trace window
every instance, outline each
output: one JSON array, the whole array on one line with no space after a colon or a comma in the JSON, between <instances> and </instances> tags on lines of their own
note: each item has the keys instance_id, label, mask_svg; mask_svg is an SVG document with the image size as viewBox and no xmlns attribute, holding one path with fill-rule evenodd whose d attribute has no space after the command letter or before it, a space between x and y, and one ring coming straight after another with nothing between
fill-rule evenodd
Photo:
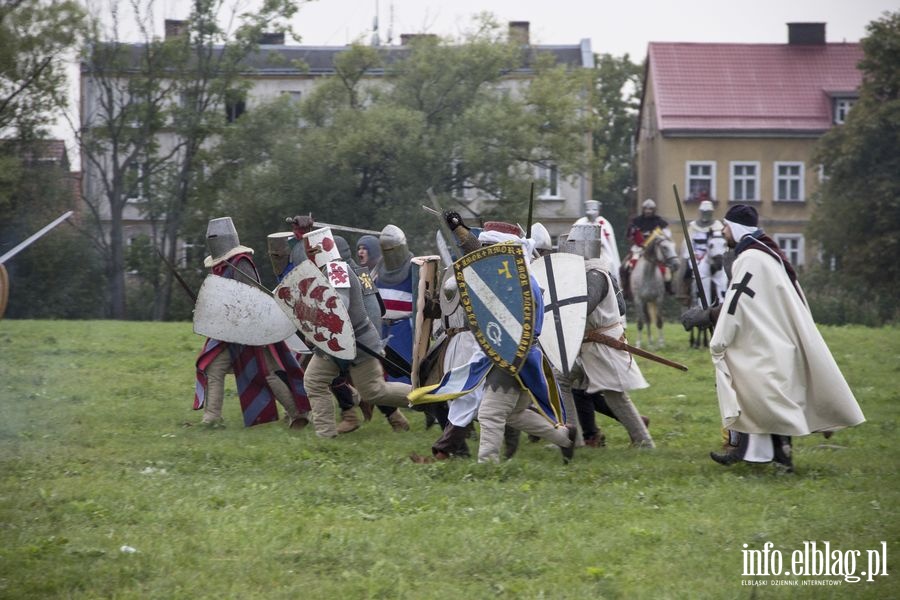
<instances>
[{"instance_id":1,"label":"window","mask_svg":"<svg viewBox=\"0 0 900 600\"><path fill-rule=\"evenodd\" d=\"M855 99L851 98L833 98L833 122L836 124L843 124L845 121L850 110L855 103Z\"/></svg>"},{"instance_id":2,"label":"window","mask_svg":"<svg viewBox=\"0 0 900 600\"><path fill-rule=\"evenodd\" d=\"M803 163L797 162L774 162L774 169L775 174L774 183L774 201L804 201L804 167Z\"/></svg>"},{"instance_id":3,"label":"window","mask_svg":"<svg viewBox=\"0 0 900 600\"><path fill-rule=\"evenodd\" d=\"M759 201L759 174L760 170L758 162L730 162L731 179L730 188L730 201Z\"/></svg>"},{"instance_id":4,"label":"window","mask_svg":"<svg viewBox=\"0 0 900 600\"><path fill-rule=\"evenodd\" d=\"M780 248L784 253L792 264L796 266L800 266L804 264L804 236L801 234L775 234L774 239Z\"/></svg>"},{"instance_id":5,"label":"window","mask_svg":"<svg viewBox=\"0 0 900 600\"><path fill-rule=\"evenodd\" d=\"M559 174L557 165L551 164L539 166L537 177L545 186L540 194L540 198L545 199L557 199L561 198L560 191L560 187Z\"/></svg>"},{"instance_id":6,"label":"window","mask_svg":"<svg viewBox=\"0 0 900 600\"><path fill-rule=\"evenodd\" d=\"M458 200L463 201L468 201L469 199L466 184L467 179L465 165L466 164L462 161L457 160L452 162L451 171L451 186L453 197Z\"/></svg>"},{"instance_id":7,"label":"window","mask_svg":"<svg viewBox=\"0 0 900 600\"><path fill-rule=\"evenodd\" d=\"M715 161L690 161L686 163L686 179L687 201L699 201L703 199L709 199L711 200L715 198L715 169L716 165Z\"/></svg>"},{"instance_id":8,"label":"window","mask_svg":"<svg viewBox=\"0 0 900 600\"><path fill-rule=\"evenodd\" d=\"M128 164L127 171L125 177L126 193L126 202L140 202L145 200L145 188L147 173L147 166L146 162L137 160Z\"/></svg>"},{"instance_id":9,"label":"window","mask_svg":"<svg viewBox=\"0 0 900 600\"><path fill-rule=\"evenodd\" d=\"M225 100L225 113L227 122L232 123L238 119L246 110L246 105L245 98L242 96L232 95Z\"/></svg>"},{"instance_id":10,"label":"window","mask_svg":"<svg viewBox=\"0 0 900 600\"><path fill-rule=\"evenodd\" d=\"M280 93L283 95L289 96L291 101L294 103L300 103L302 96L302 91L296 90L284 90Z\"/></svg>"}]
</instances>

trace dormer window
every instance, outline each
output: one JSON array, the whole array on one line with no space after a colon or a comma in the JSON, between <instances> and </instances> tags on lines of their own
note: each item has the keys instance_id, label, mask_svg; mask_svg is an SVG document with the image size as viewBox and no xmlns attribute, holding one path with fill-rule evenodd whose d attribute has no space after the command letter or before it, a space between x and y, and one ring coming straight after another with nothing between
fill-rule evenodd
<instances>
[{"instance_id":1,"label":"dormer window","mask_svg":"<svg viewBox=\"0 0 900 600\"><path fill-rule=\"evenodd\" d=\"M833 120L834 124L841 124L845 123L848 114L856 100L855 98L839 97L833 99Z\"/></svg>"}]
</instances>

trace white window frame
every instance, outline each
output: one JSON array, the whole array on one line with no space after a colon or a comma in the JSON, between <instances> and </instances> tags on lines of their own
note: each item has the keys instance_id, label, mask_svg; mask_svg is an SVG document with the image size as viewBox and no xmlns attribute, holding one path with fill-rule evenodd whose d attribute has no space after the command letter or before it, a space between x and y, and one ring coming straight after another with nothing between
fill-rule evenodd
<instances>
[{"instance_id":1,"label":"white window frame","mask_svg":"<svg viewBox=\"0 0 900 600\"><path fill-rule=\"evenodd\" d=\"M774 202L805 202L805 165L803 162L791 161L775 161L773 167L773 198ZM791 182L796 180L798 184L798 198L785 198L779 197L779 183L783 181ZM799 174L796 176L787 176L781 175L779 171L783 167L799 167Z\"/></svg>"},{"instance_id":2,"label":"white window frame","mask_svg":"<svg viewBox=\"0 0 900 600\"><path fill-rule=\"evenodd\" d=\"M776 243L782 250L792 264L796 266L801 266L805 264L805 238L803 234L774 234L773 237ZM784 242L796 242L796 249L785 250Z\"/></svg>"},{"instance_id":3,"label":"white window frame","mask_svg":"<svg viewBox=\"0 0 900 600\"><path fill-rule=\"evenodd\" d=\"M559 172L558 166L554 163L548 163L544 165L537 166L537 179L541 181L544 186L538 197L542 200L558 200L563 198L561 194L561 187L562 181Z\"/></svg>"},{"instance_id":4,"label":"white window frame","mask_svg":"<svg viewBox=\"0 0 900 600\"><path fill-rule=\"evenodd\" d=\"M729 164L729 200L743 202L760 202L760 170L761 166L759 161L731 161ZM752 181L754 190L753 197L746 197L738 198L736 193L737 183L742 183L746 194L746 182ZM739 176L734 172L740 167L751 167L755 170L752 177L743 174Z\"/></svg>"},{"instance_id":5,"label":"white window frame","mask_svg":"<svg viewBox=\"0 0 900 600\"><path fill-rule=\"evenodd\" d=\"M279 93L284 96L288 96L290 98L291 102L297 104L301 102L303 95L302 90L283 90Z\"/></svg>"},{"instance_id":6,"label":"white window frame","mask_svg":"<svg viewBox=\"0 0 900 600\"><path fill-rule=\"evenodd\" d=\"M833 124L844 124L849 113L856 101L856 98L842 97L837 97L833 99Z\"/></svg>"},{"instance_id":7,"label":"white window frame","mask_svg":"<svg viewBox=\"0 0 900 600\"><path fill-rule=\"evenodd\" d=\"M146 161L140 160L136 160L128 164L127 171L129 175L134 173L135 181L135 189L136 195L129 195L126 199L126 203L138 203L146 200L145 193L145 189L147 165Z\"/></svg>"},{"instance_id":8,"label":"white window frame","mask_svg":"<svg viewBox=\"0 0 900 600\"><path fill-rule=\"evenodd\" d=\"M717 166L716 161L686 161L685 166L685 189L688 200L698 200L693 195L691 191L691 179L706 179L706 177L696 177L692 178L691 173L691 168L695 166L700 167L709 167L710 172L709 179L710 183L709 196L709 200L714 200L716 196L716 176Z\"/></svg>"}]
</instances>

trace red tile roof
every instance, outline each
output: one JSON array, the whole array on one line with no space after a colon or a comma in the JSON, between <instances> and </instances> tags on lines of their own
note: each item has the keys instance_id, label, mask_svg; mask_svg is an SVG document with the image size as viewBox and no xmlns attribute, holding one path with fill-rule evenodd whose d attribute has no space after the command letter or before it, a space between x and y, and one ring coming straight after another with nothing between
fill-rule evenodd
<instances>
[{"instance_id":1,"label":"red tile roof","mask_svg":"<svg viewBox=\"0 0 900 600\"><path fill-rule=\"evenodd\" d=\"M859 43L832 43L815 46L777 44L655 43L649 46L649 73L655 90L657 126L663 133L684 130L795 132L823 132L831 127L831 97L837 95L855 95L863 77L856 64L864 57Z\"/></svg>"}]
</instances>

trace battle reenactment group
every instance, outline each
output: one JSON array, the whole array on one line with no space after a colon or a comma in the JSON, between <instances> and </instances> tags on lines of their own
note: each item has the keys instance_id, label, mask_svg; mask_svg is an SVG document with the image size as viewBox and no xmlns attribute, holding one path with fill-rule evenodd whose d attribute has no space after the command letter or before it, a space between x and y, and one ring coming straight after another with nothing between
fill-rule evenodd
<instances>
[{"instance_id":1,"label":"battle reenactment group","mask_svg":"<svg viewBox=\"0 0 900 600\"><path fill-rule=\"evenodd\" d=\"M263 287L249 247L242 246L231 217L213 219L208 224L205 266L211 270L200 292L194 316L194 331L208 336L196 362L197 382L193 408L204 410L202 424L221 427L225 374L234 373L245 426L279 420L275 400L282 405L291 430L312 424L317 436L331 438L354 431L378 409L396 432L410 429L401 407L424 411L427 425L438 423L442 431L429 456L410 455L416 463L469 456L478 421L477 461L495 463L514 456L521 433L556 444L567 464L577 447L606 445L594 416L597 411L621 423L635 448L654 448L648 420L638 412L627 392L649 387L632 353L680 366L626 344L625 299L630 274L645 245L656 237L672 238L667 222L655 214L656 204L648 198L628 227L631 249L621 265L612 227L600 214L600 202L591 200L554 252L548 230L537 222L526 231L516 224L492 220L474 228L453 211L433 211L441 223L436 237L441 256L413 257L402 229L392 224L357 239L355 257L347 240L331 230L350 229L317 224L311 215L286 218L292 230L269 235L267 250L279 283L273 292ZM759 216L753 206L733 205L722 222L713 218L713 204L706 200L699 204L699 218L690 223L684 253L700 261L712 246L723 242L735 252L729 279L710 287L711 269L697 266L710 307L691 307L680 318L686 330L697 327L713 330L709 343L724 434L723 451L709 453L718 464L774 462L786 471L793 471L791 437L820 432L826 434L865 421L860 408L813 321L795 271L776 243L758 227ZM672 277L665 265L658 267L668 285Z\"/></svg>"}]
</instances>

